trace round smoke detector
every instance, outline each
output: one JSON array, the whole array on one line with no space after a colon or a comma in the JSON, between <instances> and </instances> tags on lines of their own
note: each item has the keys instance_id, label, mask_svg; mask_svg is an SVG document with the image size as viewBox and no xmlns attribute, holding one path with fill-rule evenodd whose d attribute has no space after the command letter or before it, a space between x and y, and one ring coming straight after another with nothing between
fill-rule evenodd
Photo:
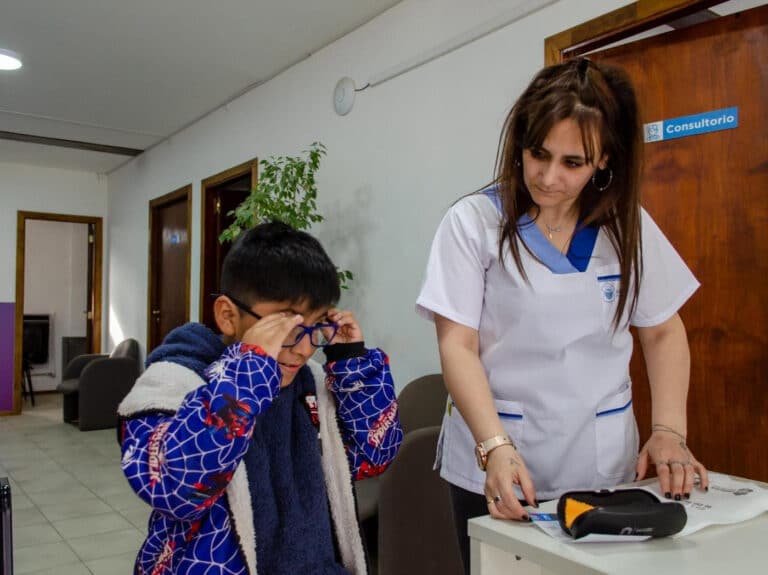
<instances>
[{"instance_id":1,"label":"round smoke detector","mask_svg":"<svg viewBox=\"0 0 768 575\"><path fill-rule=\"evenodd\" d=\"M334 108L337 114L342 115L346 115L352 109L355 97L355 88L354 81L348 77L344 77L338 81L334 90Z\"/></svg>"}]
</instances>

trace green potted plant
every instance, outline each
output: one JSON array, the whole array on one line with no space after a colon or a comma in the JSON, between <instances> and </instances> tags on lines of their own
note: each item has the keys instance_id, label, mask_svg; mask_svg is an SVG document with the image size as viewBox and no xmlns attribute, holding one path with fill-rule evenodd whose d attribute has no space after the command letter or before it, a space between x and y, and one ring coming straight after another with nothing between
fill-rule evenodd
<instances>
[{"instance_id":1,"label":"green potted plant","mask_svg":"<svg viewBox=\"0 0 768 575\"><path fill-rule=\"evenodd\" d=\"M220 234L219 239L221 243L232 241L244 230L266 221L279 220L299 230L306 230L314 223L323 221L323 216L318 212L316 203L317 193L315 174L319 167L321 158L326 155L326 148L321 142L315 142L300 156L274 156L259 162L260 168L257 183L246 199L234 210L228 214L235 217L234 222ZM339 270L340 286L347 290L354 275L348 270Z\"/></svg>"}]
</instances>

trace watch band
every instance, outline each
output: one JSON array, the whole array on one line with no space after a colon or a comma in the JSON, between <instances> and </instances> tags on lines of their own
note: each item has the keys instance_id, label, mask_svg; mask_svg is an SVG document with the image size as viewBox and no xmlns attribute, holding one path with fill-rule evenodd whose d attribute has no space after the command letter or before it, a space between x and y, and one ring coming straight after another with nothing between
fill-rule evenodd
<instances>
[{"instance_id":1,"label":"watch band","mask_svg":"<svg viewBox=\"0 0 768 575\"><path fill-rule=\"evenodd\" d=\"M488 456L494 449L503 445L510 445L516 449L516 445L509 435L498 435L478 443L475 448L475 452L478 464L481 470L486 470Z\"/></svg>"}]
</instances>

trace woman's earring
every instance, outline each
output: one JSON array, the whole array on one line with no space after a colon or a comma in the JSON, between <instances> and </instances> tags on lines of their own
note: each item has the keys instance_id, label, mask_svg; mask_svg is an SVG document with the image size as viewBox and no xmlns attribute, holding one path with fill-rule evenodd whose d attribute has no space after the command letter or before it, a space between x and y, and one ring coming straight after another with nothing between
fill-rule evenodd
<instances>
[{"instance_id":1,"label":"woman's earring","mask_svg":"<svg viewBox=\"0 0 768 575\"><path fill-rule=\"evenodd\" d=\"M601 179L603 174L608 174L606 183L602 186L598 185L597 181L598 169L593 173L592 180L593 185L598 192L604 192L611 185L613 178L613 172L611 168L606 169L601 171Z\"/></svg>"}]
</instances>

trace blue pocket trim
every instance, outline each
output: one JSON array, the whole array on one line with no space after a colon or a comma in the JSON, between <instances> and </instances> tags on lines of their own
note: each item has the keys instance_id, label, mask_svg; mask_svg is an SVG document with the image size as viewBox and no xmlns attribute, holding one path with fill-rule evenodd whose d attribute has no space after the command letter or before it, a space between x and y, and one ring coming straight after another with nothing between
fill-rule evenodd
<instances>
[{"instance_id":1,"label":"blue pocket trim","mask_svg":"<svg viewBox=\"0 0 768 575\"><path fill-rule=\"evenodd\" d=\"M605 281L611 281L621 279L621 274L614 274L616 275L612 275L598 276L597 279L598 282Z\"/></svg>"},{"instance_id":2,"label":"blue pocket trim","mask_svg":"<svg viewBox=\"0 0 768 575\"><path fill-rule=\"evenodd\" d=\"M600 417L609 415L625 411L632 405L632 398L623 406L596 413L596 417Z\"/></svg>"}]
</instances>

